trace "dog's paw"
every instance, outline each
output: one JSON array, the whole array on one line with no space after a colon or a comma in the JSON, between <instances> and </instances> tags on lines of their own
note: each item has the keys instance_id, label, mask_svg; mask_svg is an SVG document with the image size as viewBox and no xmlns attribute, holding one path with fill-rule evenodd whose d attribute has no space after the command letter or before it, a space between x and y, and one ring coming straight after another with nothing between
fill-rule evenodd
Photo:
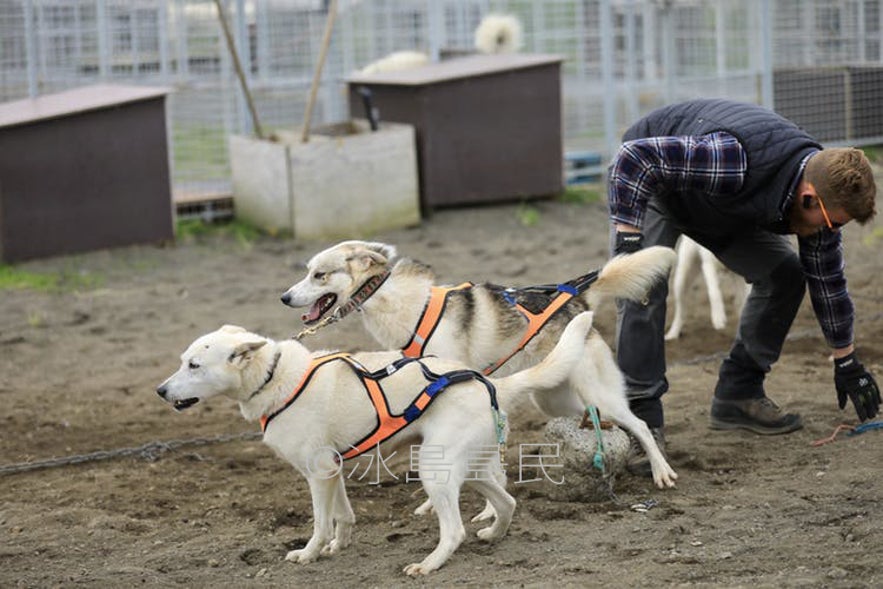
<instances>
[{"instance_id":1,"label":"dog's paw","mask_svg":"<svg viewBox=\"0 0 883 589\"><path fill-rule=\"evenodd\" d=\"M428 498L427 500L415 509L413 513L414 515L421 516L427 515L433 511L433 507L431 502Z\"/></svg>"},{"instance_id":2,"label":"dog's paw","mask_svg":"<svg viewBox=\"0 0 883 589\"><path fill-rule=\"evenodd\" d=\"M478 514L471 519L471 523L480 523L487 522L492 520L497 516L492 506L488 504L483 511Z\"/></svg>"},{"instance_id":3,"label":"dog's paw","mask_svg":"<svg viewBox=\"0 0 883 589\"><path fill-rule=\"evenodd\" d=\"M334 555L338 553L342 550L348 546L348 542L342 541L337 539L333 539L333 540L323 547L321 551L321 555L326 556L330 556Z\"/></svg>"},{"instance_id":4,"label":"dog's paw","mask_svg":"<svg viewBox=\"0 0 883 589\"><path fill-rule=\"evenodd\" d=\"M404 567L403 572L409 576L426 575L436 569L434 568L430 568L422 562L420 563L415 563L408 565Z\"/></svg>"},{"instance_id":5,"label":"dog's paw","mask_svg":"<svg viewBox=\"0 0 883 589\"><path fill-rule=\"evenodd\" d=\"M489 526L479 530L476 534L479 539L489 542L498 540L504 536L506 530L500 526Z\"/></svg>"},{"instance_id":6,"label":"dog's paw","mask_svg":"<svg viewBox=\"0 0 883 589\"><path fill-rule=\"evenodd\" d=\"M318 551L309 551L305 549L291 550L286 555L285 560L295 562L302 564L305 564L316 561L319 555Z\"/></svg>"},{"instance_id":7,"label":"dog's paw","mask_svg":"<svg viewBox=\"0 0 883 589\"><path fill-rule=\"evenodd\" d=\"M653 472L653 478L657 487L661 489L670 488L674 488L676 485L675 481L678 477L677 473L669 467L661 469L659 472Z\"/></svg>"}]
</instances>

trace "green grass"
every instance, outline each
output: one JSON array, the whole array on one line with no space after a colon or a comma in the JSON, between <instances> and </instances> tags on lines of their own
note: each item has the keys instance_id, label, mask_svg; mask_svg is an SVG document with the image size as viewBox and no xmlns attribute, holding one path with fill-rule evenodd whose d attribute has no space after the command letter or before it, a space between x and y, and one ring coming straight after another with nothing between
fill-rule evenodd
<instances>
[{"instance_id":1,"label":"green grass","mask_svg":"<svg viewBox=\"0 0 883 589\"><path fill-rule=\"evenodd\" d=\"M516 214L521 225L527 227L531 227L537 224L540 220L540 212L536 207L525 202L522 202L519 206Z\"/></svg>"},{"instance_id":2,"label":"green grass","mask_svg":"<svg viewBox=\"0 0 883 589\"><path fill-rule=\"evenodd\" d=\"M263 236L268 235L264 231L246 222L236 219L226 222L206 222L199 219L187 219L176 222L176 235L179 240L186 241L201 241L214 238L231 238L245 246L249 246Z\"/></svg>"},{"instance_id":3,"label":"green grass","mask_svg":"<svg viewBox=\"0 0 883 589\"><path fill-rule=\"evenodd\" d=\"M873 246L876 247L883 238L883 227L876 227L868 234L863 237L862 241L864 245L869 247Z\"/></svg>"},{"instance_id":4,"label":"green grass","mask_svg":"<svg viewBox=\"0 0 883 589\"><path fill-rule=\"evenodd\" d=\"M207 170L212 170L214 174L220 177L230 174L230 170L227 151L227 131L219 127L188 125L177 125L173 127L172 139L173 143L174 171L175 175L182 178L187 178L205 176Z\"/></svg>"},{"instance_id":5,"label":"green grass","mask_svg":"<svg viewBox=\"0 0 883 589\"><path fill-rule=\"evenodd\" d=\"M562 202L576 204L585 204L598 203L602 201L601 191L596 187L578 186L568 186L559 198Z\"/></svg>"},{"instance_id":6,"label":"green grass","mask_svg":"<svg viewBox=\"0 0 883 589\"><path fill-rule=\"evenodd\" d=\"M95 289L103 283L103 276L67 271L44 273L27 271L10 265L0 265L0 291L9 290L32 290L42 292L56 292Z\"/></svg>"},{"instance_id":7,"label":"green grass","mask_svg":"<svg viewBox=\"0 0 883 589\"><path fill-rule=\"evenodd\" d=\"M869 160L874 163L880 163L883 159L883 146L873 145L871 146L865 146L861 148L864 153Z\"/></svg>"}]
</instances>

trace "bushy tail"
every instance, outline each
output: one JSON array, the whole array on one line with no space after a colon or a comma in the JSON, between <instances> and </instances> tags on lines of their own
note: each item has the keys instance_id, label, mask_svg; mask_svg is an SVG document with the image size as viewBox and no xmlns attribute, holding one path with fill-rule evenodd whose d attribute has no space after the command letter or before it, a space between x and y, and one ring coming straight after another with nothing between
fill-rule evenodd
<instances>
[{"instance_id":1,"label":"bushy tail","mask_svg":"<svg viewBox=\"0 0 883 589\"><path fill-rule=\"evenodd\" d=\"M516 16L508 14L489 14L483 18L475 32L475 46L483 54L515 53L522 48L522 27L521 22Z\"/></svg>"},{"instance_id":2,"label":"bushy tail","mask_svg":"<svg viewBox=\"0 0 883 589\"><path fill-rule=\"evenodd\" d=\"M574 367L585 355L584 342L593 324L593 312L587 311L574 317L568 324L555 347L542 362L503 378L492 378L503 406L507 405L506 400L521 396L528 392L537 392L545 389L558 387L568 379Z\"/></svg>"},{"instance_id":3,"label":"bushy tail","mask_svg":"<svg viewBox=\"0 0 883 589\"><path fill-rule=\"evenodd\" d=\"M641 300L658 281L667 279L669 273L676 260L677 255L673 249L661 246L652 246L631 254L615 256L602 269L596 282L591 285L585 296L591 308L595 309L602 301L612 298L621 298L636 301Z\"/></svg>"}]
</instances>

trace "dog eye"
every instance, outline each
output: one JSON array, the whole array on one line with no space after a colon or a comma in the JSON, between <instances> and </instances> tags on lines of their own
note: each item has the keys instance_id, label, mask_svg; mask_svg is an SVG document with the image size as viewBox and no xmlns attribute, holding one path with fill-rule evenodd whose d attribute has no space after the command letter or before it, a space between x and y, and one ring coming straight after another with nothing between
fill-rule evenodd
<instances>
[{"instance_id":1,"label":"dog eye","mask_svg":"<svg viewBox=\"0 0 883 589\"><path fill-rule=\"evenodd\" d=\"M319 280L325 280L325 279L327 275L325 272L315 272L313 276L314 279Z\"/></svg>"},{"instance_id":2,"label":"dog eye","mask_svg":"<svg viewBox=\"0 0 883 589\"><path fill-rule=\"evenodd\" d=\"M188 362L188 368L191 370L195 370L199 368L201 366L196 362L192 360Z\"/></svg>"}]
</instances>

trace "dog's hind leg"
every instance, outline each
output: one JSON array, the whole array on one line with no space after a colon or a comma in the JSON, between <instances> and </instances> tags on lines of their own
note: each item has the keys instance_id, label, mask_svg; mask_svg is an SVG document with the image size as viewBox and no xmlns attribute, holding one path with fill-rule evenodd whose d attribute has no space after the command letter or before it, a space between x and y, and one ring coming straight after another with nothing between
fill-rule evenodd
<instances>
[{"instance_id":1,"label":"dog's hind leg","mask_svg":"<svg viewBox=\"0 0 883 589\"><path fill-rule=\"evenodd\" d=\"M432 512L432 505L431 500L427 499L419 506L414 510L413 514L418 516L422 516Z\"/></svg>"},{"instance_id":2,"label":"dog's hind leg","mask_svg":"<svg viewBox=\"0 0 883 589\"><path fill-rule=\"evenodd\" d=\"M313 475L308 478L312 497L314 524L313 534L304 548L288 552L285 559L291 561L295 561L299 563L308 563L316 560L324 548L333 539L333 518L335 499L335 491L338 484L339 475L329 478Z\"/></svg>"},{"instance_id":3,"label":"dog's hind leg","mask_svg":"<svg viewBox=\"0 0 883 589\"><path fill-rule=\"evenodd\" d=\"M673 285L674 312L672 322L664 337L668 340L678 339L684 324L685 306L685 300L687 288L695 279L700 261L699 256L698 244L682 236L677 249L678 259L674 270Z\"/></svg>"},{"instance_id":4,"label":"dog's hind leg","mask_svg":"<svg viewBox=\"0 0 883 589\"><path fill-rule=\"evenodd\" d=\"M344 478L340 475L336 477L337 483L334 493L333 515L335 524L334 537L329 544L322 549L321 554L326 555L332 555L347 547L351 543L352 535L352 531L355 521L355 516L347 496Z\"/></svg>"},{"instance_id":5,"label":"dog's hind leg","mask_svg":"<svg viewBox=\"0 0 883 589\"><path fill-rule=\"evenodd\" d=\"M595 405L604 417L613 421L637 438L646 452L650 461L655 484L660 488L674 487L677 475L668 463L657 445L647 424L632 413L628 405L623 378L608 346L599 336L594 335L586 341L587 357L578 367L571 383L583 399L589 404Z\"/></svg>"},{"instance_id":6,"label":"dog's hind leg","mask_svg":"<svg viewBox=\"0 0 883 589\"><path fill-rule=\"evenodd\" d=\"M486 471L479 473L478 478L468 481L468 485L478 491L487 501L486 511L490 510L490 517L496 516L491 526L480 529L477 534L480 539L487 541L497 540L505 535L511 523L516 503L515 499L504 488L506 477L498 463L495 468L489 467ZM471 521L478 521L477 517Z\"/></svg>"},{"instance_id":7,"label":"dog's hind leg","mask_svg":"<svg viewBox=\"0 0 883 589\"><path fill-rule=\"evenodd\" d=\"M718 270L718 262L712 253L703 247L700 251L701 269L706 285L710 307L712 325L717 330L722 330L726 325L726 312L721 291Z\"/></svg>"}]
</instances>

